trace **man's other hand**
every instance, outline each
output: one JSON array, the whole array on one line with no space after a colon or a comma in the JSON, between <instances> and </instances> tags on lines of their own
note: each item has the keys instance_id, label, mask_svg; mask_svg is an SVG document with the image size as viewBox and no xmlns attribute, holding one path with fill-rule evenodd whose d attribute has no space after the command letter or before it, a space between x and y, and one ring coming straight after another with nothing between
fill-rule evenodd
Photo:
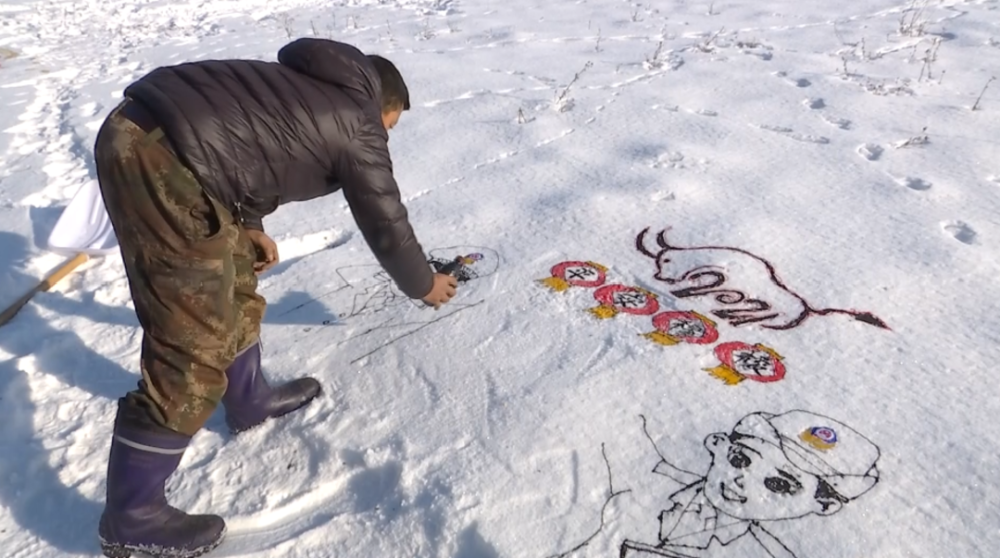
<instances>
[{"instance_id":1,"label":"man's other hand","mask_svg":"<svg viewBox=\"0 0 1000 558\"><path fill-rule=\"evenodd\" d=\"M262 231L248 229L247 233L256 250L257 258L254 264L255 273L258 275L271 268L278 263L279 259L277 247L276 243Z\"/></svg>"}]
</instances>

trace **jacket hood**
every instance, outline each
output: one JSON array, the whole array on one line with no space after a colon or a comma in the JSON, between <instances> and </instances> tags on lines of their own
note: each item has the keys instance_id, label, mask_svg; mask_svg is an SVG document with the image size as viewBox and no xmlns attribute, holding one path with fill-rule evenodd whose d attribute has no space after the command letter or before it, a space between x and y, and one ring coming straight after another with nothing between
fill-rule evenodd
<instances>
[{"instance_id":1,"label":"jacket hood","mask_svg":"<svg viewBox=\"0 0 1000 558\"><path fill-rule=\"evenodd\" d=\"M381 106L381 82L374 66L360 50L349 44L326 39L304 38L292 42L281 48L278 53L278 62L292 70L351 92L352 96L370 100Z\"/></svg>"}]
</instances>

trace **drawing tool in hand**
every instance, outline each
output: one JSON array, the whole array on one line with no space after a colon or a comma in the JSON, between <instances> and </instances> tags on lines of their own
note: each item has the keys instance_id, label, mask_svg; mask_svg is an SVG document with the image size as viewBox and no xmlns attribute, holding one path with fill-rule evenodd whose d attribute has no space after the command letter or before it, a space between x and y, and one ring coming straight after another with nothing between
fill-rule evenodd
<instances>
[{"instance_id":1,"label":"drawing tool in hand","mask_svg":"<svg viewBox=\"0 0 1000 558\"><path fill-rule=\"evenodd\" d=\"M461 256L454 257L454 259L437 269L436 273L442 274L457 278L457 275L464 265L465 257ZM424 302L425 307L433 307L433 305Z\"/></svg>"}]
</instances>

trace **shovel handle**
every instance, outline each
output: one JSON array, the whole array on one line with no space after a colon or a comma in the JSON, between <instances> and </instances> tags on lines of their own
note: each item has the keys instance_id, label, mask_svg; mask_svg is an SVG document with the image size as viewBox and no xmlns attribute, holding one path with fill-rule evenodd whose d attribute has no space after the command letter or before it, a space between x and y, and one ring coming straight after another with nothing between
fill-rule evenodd
<instances>
[{"instance_id":1,"label":"shovel handle","mask_svg":"<svg viewBox=\"0 0 1000 558\"><path fill-rule=\"evenodd\" d=\"M27 304L36 293L49 290L67 275L89 259L88 255L84 253L80 253L70 260L54 271L31 290L15 302L0 314L0 326L4 325L8 322L19 312L21 308Z\"/></svg>"}]
</instances>

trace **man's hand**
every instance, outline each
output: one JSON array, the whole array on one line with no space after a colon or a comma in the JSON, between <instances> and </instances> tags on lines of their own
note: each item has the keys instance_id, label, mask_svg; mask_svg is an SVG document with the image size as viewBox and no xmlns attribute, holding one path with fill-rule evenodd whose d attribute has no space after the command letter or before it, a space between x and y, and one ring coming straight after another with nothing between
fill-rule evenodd
<instances>
[{"instance_id":1,"label":"man's hand","mask_svg":"<svg viewBox=\"0 0 1000 558\"><path fill-rule=\"evenodd\" d=\"M437 310L444 304L450 301L451 298L455 296L458 282L453 276L437 273L435 273L433 279L433 285L429 294L422 299L428 306L432 306Z\"/></svg>"},{"instance_id":2,"label":"man's hand","mask_svg":"<svg viewBox=\"0 0 1000 558\"><path fill-rule=\"evenodd\" d=\"M257 259L254 264L255 273L258 275L271 268L278 263L279 259L276 243L268 236L264 232L257 230L247 229L247 233L256 250Z\"/></svg>"}]
</instances>

